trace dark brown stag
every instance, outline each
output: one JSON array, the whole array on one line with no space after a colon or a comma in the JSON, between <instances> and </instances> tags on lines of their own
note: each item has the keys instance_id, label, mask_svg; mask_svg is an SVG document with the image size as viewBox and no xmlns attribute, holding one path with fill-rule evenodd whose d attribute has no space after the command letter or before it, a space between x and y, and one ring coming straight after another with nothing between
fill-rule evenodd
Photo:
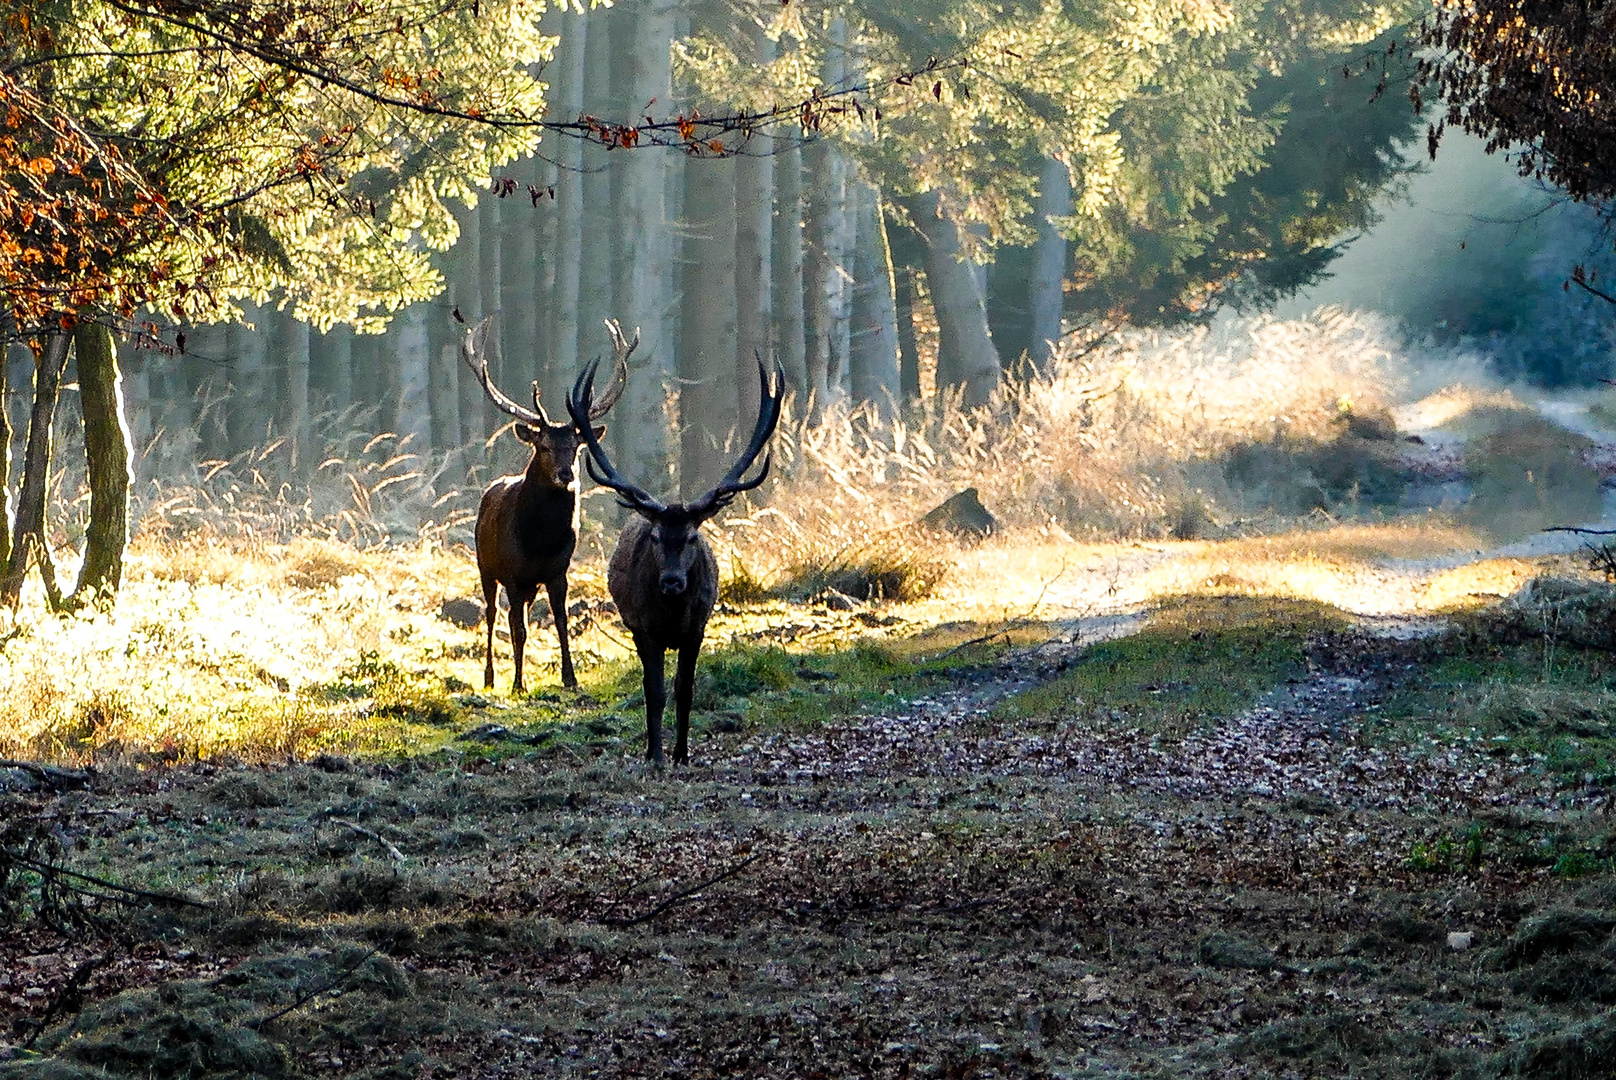
<instances>
[{"instance_id":1,"label":"dark brown stag","mask_svg":"<svg viewBox=\"0 0 1616 1080\"><path fill-rule=\"evenodd\" d=\"M718 485L690 503L666 505L617 474L596 436L582 420L590 414L596 365L592 364L580 374L567 401L569 412L582 431L590 456L585 463L593 480L616 491L621 505L636 513L620 535L609 564L608 586L618 612L632 636L642 665L647 721L647 758L660 765L663 761L662 722L665 705L664 653L670 649L678 651L675 684L676 732L674 764L688 764L688 731L696 661L718 593L718 565L708 542L698 528L741 493L758 487L769 474L769 458L751 479L743 479L779 423L785 377L778 364L771 375L760 359L758 365L761 388L759 414L749 445Z\"/></svg>"},{"instance_id":2,"label":"dark brown stag","mask_svg":"<svg viewBox=\"0 0 1616 1080\"><path fill-rule=\"evenodd\" d=\"M485 687L494 686L493 640L498 587L503 583L509 603L509 624L514 664L513 690L524 691L523 662L528 610L541 584L546 587L560 647L562 683L569 688L577 686L570 655L566 606L567 573L576 543L579 520L575 465L582 433L597 440L607 429L592 425L612 408L625 388L628 358L640 342L637 330L633 342L626 341L615 319L606 321L616 355L614 379L600 401L576 414L581 419L552 424L541 404L538 382L532 382L532 410L508 398L490 379L485 349L491 320L489 315L467 333L461 353L495 407L515 418L514 434L533 449L524 473L496 478L482 496L476 524L476 555L485 600L486 644Z\"/></svg>"}]
</instances>

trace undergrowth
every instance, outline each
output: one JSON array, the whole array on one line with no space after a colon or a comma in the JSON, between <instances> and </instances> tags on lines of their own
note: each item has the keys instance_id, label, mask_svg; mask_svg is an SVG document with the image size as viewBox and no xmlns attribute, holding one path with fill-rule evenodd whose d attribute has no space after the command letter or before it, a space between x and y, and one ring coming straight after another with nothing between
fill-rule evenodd
<instances>
[{"instance_id":1,"label":"undergrowth","mask_svg":"<svg viewBox=\"0 0 1616 1080\"><path fill-rule=\"evenodd\" d=\"M1254 705L1264 694L1306 670L1304 647L1312 635L1342 628L1341 614L1323 605L1293 601L1233 597L1225 598L1187 598L1164 605L1138 634L1087 648L1059 678L1007 700L998 711L1007 719L1040 718L1126 725L1168 737L1180 737L1210 721L1230 717Z\"/></svg>"}]
</instances>

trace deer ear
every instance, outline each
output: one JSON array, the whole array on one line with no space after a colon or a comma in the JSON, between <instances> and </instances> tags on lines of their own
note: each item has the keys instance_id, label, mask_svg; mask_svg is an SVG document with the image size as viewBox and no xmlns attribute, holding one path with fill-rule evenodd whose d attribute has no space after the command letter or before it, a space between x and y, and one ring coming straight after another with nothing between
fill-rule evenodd
<instances>
[{"instance_id":1,"label":"deer ear","mask_svg":"<svg viewBox=\"0 0 1616 1080\"><path fill-rule=\"evenodd\" d=\"M594 438L598 441L603 438L607 431L607 425L601 425L593 429Z\"/></svg>"},{"instance_id":2,"label":"deer ear","mask_svg":"<svg viewBox=\"0 0 1616 1080\"><path fill-rule=\"evenodd\" d=\"M520 441L530 444L535 444L539 441L539 437L533 428L525 424L519 422L513 425L513 432Z\"/></svg>"}]
</instances>

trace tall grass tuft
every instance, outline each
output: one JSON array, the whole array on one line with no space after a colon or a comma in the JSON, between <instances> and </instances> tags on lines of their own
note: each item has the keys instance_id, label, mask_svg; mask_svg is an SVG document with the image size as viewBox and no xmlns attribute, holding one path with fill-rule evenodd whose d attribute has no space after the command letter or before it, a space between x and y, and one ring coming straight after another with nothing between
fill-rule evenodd
<instances>
[{"instance_id":1,"label":"tall grass tuft","mask_svg":"<svg viewBox=\"0 0 1616 1080\"><path fill-rule=\"evenodd\" d=\"M1010 530L1051 529L1086 538L1189 536L1215 531L1218 519L1246 509L1247 494L1225 466L1243 446L1324 447L1386 438L1400 342L1380 320L1323 308L1306 319L1237 318L1184 332L1127 332L1101 348L1068 348L1056 356L1048 374L1028 382L1008 382L987 405L965 410L956 394L941 395L901 419L873 406L827 409L820 424L808 424L799 408L788 410L775 444L778 479L761 510L726 521L725 541L750 574L799 590L817 577L827 584L860 564L891 568L923 562L947 546L911 528L924 513L964 487L977 486L988 509ZM1318 481L1332 491L1352 490L1357 475ZM907 588L924 592L930 570L917 570ZM1318 456L1335 466L1342 455L1325 453Z\"/></svg>"}]
</instances>

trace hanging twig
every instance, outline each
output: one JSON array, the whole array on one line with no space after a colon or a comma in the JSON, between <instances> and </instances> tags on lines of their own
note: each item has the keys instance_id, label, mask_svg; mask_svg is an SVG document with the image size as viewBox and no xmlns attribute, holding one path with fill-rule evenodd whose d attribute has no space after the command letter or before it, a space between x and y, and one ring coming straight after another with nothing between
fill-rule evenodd
<instances>
[{"instance_id":1,"label":"hanging twig","mask_svg":"<svg viewBox=\"0 0 1616 1080\"><path fill-rule=\"evenodd\" d=\"M749 865L763 857L763 853L759 851L731 867L722 873L674 895L645 914L626 921L618 920L606 920L607 924L621 928L627 928L652 920L680 901L687 899L707 888L736 875Z\"/></svg>"}]
</instances>

